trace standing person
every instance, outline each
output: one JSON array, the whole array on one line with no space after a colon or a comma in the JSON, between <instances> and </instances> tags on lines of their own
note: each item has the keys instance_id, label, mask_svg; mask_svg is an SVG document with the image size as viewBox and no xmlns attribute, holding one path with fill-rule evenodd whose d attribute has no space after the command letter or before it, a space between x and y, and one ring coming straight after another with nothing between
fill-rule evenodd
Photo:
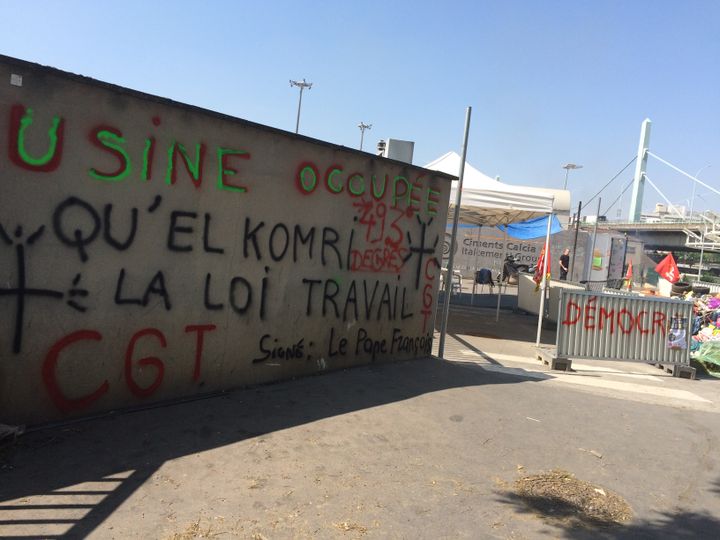
<instances>
[{"instance_id":1,"label":"standing person","mask_svg":"<svg viewBox=\"0 0 720 540\"><path fill-rule=\"evenodd\" d=\"M569 254L570 252L569 248L566 248L563 253L560 257L559 261L560 269L560 280L567 280L568 268L569 268L570 260Z\"/></svg>"}]
</instances>

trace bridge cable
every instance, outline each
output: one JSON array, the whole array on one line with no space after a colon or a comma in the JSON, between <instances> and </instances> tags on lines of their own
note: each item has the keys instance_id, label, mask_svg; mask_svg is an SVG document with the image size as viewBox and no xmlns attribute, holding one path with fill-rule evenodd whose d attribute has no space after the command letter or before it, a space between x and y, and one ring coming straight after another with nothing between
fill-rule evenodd
<instances>
[{"instance_id":1,"label":"bridge cable","mask_svg":"<svg viewBox=\"0 0 720 540\"><path fill-rule=\"evenodd\" d=\"M712 191L715 193L720 195L720 191L704 182L680 169L671 163L667 161L647 150L647 154L653 157L676 171L689 178L695 182Z\"/></svg>"},{"instance_id":2,"label":"bridge cable","mask_svg":"<svg viewBox=\"0 0 720 540\"><path fill-rule=\"evenodd\" d=\"M634 179L635 178L631 179L627 186L623 189L619 196L609 205L605 211L600 214L602 215L607 215L607 214L612 207L620 200L628 189L633 185Z\"/></svg>"},{"instance_id":3,"label":"bridge cable","mask_svg":"<svg viewBox=\"0 0 720 540\"><path fill-rule=\"evenodd\" d=\"M645 179L657 192L665 201L670 209L672 209L680 218L684 219L685 217L670 201L663 193L651 180L645 173L644 175L643 175Z\"/></svg>"},{"instance_id":4,"label":"bridge cable","mask_svg":"<svg viewBox=\"0 0 720 540\"><path fill-rule=\"evenodd\" d=\"M635 156L612 178L594 195L591 199L584 203L584 207L586 206L600 194L605 189L629 167L637 158L637 156Z\"/></svg>"}]
</instances>

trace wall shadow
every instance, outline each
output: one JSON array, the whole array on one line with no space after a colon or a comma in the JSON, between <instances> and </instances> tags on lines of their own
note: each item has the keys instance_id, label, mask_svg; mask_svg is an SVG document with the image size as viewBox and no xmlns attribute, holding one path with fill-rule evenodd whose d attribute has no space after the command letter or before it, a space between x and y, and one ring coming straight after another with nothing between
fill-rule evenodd
<instances>
[{"instance_id":1,"label":"wall shadow","mask_svg":"<svg viewBox=\"0 0 720 540\"><path fill-rule=\"evenodd\" d=\"M480 356L485 360L490 363L497 366L502 364L496 360L486 353L482 351L475 346L464 339L458 335L454 333L449 333L450 336L457 341L470 350L471 350Z\"/></svg>"},{"instance_id":2,"label":"wall shadow","mask_svg":"<svg viewBox=\"0 0 720 540\"><path fill-rule=\"evenodd\" d=\"M28 433L0 454L0 538L84 538L96 528L156 472L166 461L334 416L409 399L427 393L460 387L516 383L535 379L480 370L474 363L446 362L433 358L376 364L226 393L215 397L148 409L114 414Z\"/></svg>"}]
</instances>

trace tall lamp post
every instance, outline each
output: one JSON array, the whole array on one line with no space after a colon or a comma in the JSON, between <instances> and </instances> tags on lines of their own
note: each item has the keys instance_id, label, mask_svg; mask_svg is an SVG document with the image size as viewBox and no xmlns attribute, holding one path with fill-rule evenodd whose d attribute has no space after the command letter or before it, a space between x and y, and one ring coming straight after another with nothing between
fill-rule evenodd
<instances>
[{"instance_id":1,"label":"tall lamp post","mask_svg":"<svg viewBox=\"0 0 720 540\"><path fill-rule=\"evenodd\" d=\"M372 128L372 124L365 124L361 121L358 125L358 129L359 128L361 132L360 147L359 149L362 150L363 146L364 135L364 131Z\"/></svg>"},{"instance_id":2,"label":"tall lamp post","mask_svg":"<svg viewBox=\"0 0 720 540\"><path fill-rule=\"evenodd\" d=\"M303 91L306 87L308 90L312 88L313 83L307 82L303 77L302 81L296 81L290 80L290 86L295 88L295 86L300 88L298 108L296 126L295 133L297 134L299 130L300 115L301 111L302 97Z\"/></svg>"},{"instance_id":3,"label":"tall lamp post","mask_svg":"<svg viewBox=\"0 0 720 540\"><path fill-rule=\"evenodd\" d=\"M697 182L693 180L692 195L690 201L690 207L689 209L690 219L692 219L694 204L695 194ZM710 163L700 168L693 177L697 178L701 172L707 168L711 167Z\"/></svg>"},{"instance_id":4,"label":"tall lamp post","mask_svg":"<svg viewBox=\"0 0 720 540\"><path fill-rule=\"evenodd\" d=\"M568 177L570 169L571 170L579 169L583 168L583 165L580 165L572 163L567 163L567 164L562 167L562 168L566 170L563 190L567 189Z\"/></svg>"}]
</instances>

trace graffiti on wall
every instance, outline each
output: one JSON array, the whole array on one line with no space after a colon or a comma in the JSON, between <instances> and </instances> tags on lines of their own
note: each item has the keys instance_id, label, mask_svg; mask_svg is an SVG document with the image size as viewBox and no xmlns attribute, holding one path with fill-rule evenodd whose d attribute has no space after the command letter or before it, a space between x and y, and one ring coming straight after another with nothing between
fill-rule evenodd
<instances>
[{"instance_id":1,"label":"graffiti on wall","mask_svg":"<svg viewBox=\"0 0 720 540\"><path fill-rule=\"evenodd\" d=\"M42 386L55 407L63 413L81 411L102 400L118 383L135 398L147 399L159 392L170 370L182 370L187 381L202 386L208 347L225 347L231 326L248 321L268 321L293 309L299 319L325 321L323 331L287 338L287 332L258 332L241 360L252 368L296 362L321 361L323 366L334 359L359 357L372 361L387 355L429 355L432 341L432 318L440 259L442 226L437 226L441 195L426 178L393 173L367 174L340 163L323 163L317 159L288 164L286 176L278 179L278 191L288 198L319 199L319 203L347 207L347 223L263 219L248 206L238 204L230 220L227 211L180 202L171 192L184 182L200 195L208 190L246 202L254 197L253 180L246 165L257 162L263 151L248 144L214 144L165 132L161 116L150 117L144 137L106 121L79 132L72 119L44 111L39 122L34 106L15 103L7 111L7 159L0 172L3 182L15 181L13 171L22 171L22 177L63 183L66 163L79 160L67 148L82 146L82 177L42 211L10 219L7 203L0 207L0 267L7 278L0 288L0 302L10 305L13 317L0 323L1 358L23 358L29 338L37 342L38 334L29 325L48 313L74 313L78 326L55 336L49 329L41 338L49 340L40 359ZM108 354L102 344L110 339L124 342L115 359L122 381L98 373L91 391L74 392L63 377L63 359ZM136 329L99 327L94 315L110 310L138 321ZM112 190L128 183L148 193L126 202ZM109 253L116 253L123 262L105 272L101 281L93 274ZM140 255L150 241L166 262L155 267ZM156 319L167 313L167 327L142 326L142 317L149 312ZM102 196L84 194L83 183L108 185ZM191 274L194 281L189 287L184 268L200 268L199 259L210 263ZM57 272L39 272L50 256L59 267ZM168 350L183 351L184 358L167 354ZM177 325L188 313L197 319ZM287 268L296 270L289 279Z\"/></svg>"}]
</instances>

